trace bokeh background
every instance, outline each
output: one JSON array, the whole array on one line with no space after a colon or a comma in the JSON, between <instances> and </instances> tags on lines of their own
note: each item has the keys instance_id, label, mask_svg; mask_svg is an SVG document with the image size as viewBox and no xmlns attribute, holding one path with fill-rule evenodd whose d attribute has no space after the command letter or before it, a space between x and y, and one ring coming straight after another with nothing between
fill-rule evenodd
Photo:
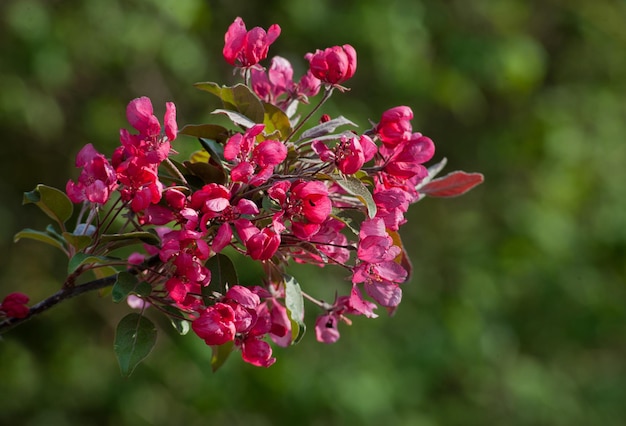
<instances>
[{"instance_id":1,"label":"bokeh background","mask_svg":"<svg viewBox=\"0 0 626 426\"><path fill-rule=\"evenodd\" d=\"M351 43L359 53L358 69L347 94L334 96L325 112L341 113L364 126L389 107L409 104L415 112L414 127L437 142L437 158L448 157L448 170L482 171L487 179L481 187L455 200L427 199L412 208L402 235L416 270L404 289L404 300L394 318L357 319L352 327L343 326L339 344L317 344L311 331L297 347L274 350L279 361L269 369L256 369L233 356L217 374L210 373L210 349L193 336L180 337L160 318L157 348L129 379L122 379L111 347L116 322L130 310L90 294L65 303L3 336L0 342L0 425L348 425L622 425L626 423L626 225L626 143L626 2L605 0L383 0L268 0L261 2L226 0L4 0L0 6L0 126L3 141L0 162L0 294L23 290L36 302L57 290L64 277L66 260L52 248L29 241L12 242L13 235L24 227L42 229L49 222L34 206L21 206L21 195L40 182L63 188L68 178L78 176L73 164L76 152L89 141L106 153L118 145L118 129L125 126L125 104L135 96L150 96L161 116L166 100L177 103L179 124L207 122L216 100L192 87L194 81L234 82L232 72L221 56L224 32L237 15L251 27L279 23L284 31L269 52L291 59L298 77L306 68L304 53L337 44ZM344 284L341 270L293 269L305 289ZM179 147L195 142L181 139Z\"/></svg>"}]
</instances>

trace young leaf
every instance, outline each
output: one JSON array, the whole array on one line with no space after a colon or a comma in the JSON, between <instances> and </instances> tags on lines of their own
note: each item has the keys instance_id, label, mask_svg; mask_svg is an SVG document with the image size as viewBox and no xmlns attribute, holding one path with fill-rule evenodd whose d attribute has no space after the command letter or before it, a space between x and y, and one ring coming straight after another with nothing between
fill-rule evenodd
<instances>
[{"instance_id":1,"label":"young leaf","mask_svg":"<svg viewBox=\"0 0 626 426\"><path fill-rule=\"evenodd\" d=\"M215 372L223 365L233 351L234 345L234 341L229 341L221 345L215 345L211 346L212 352L212 356L211 363L212 371Z\"/></svg>"},{"instance_id":2,"label":"young leaf","mask_svg":"<svg viewBox=\"0 0 626 426\"><path fill-rule=\"evenodd\" d=\"M267 103L263 104L265 113L263 122L265 126L264 132L268 135L278 131L280 140L284 140L292 131L291 125L289 119L282 110L275 106Z\"/></svg>"},{"instance_id":3,"label":"young leaf","mask_svg":"<svg viewBox=\"0 0 626 426\"><path fill-rule=\"evenodd\" d=\"M301 134L300 140L304 140L309 139L316 138L327 135L334 131L337 128L344 125L350 125L355 127L359 127L354 123L342 116L336 118L320 124L308 129Z\"/></svg>"},{"instance_id":4,"label":"young leaf","mask_svg":"<svg viewBox=\"0 0 626 426\"><path fill-rule=\"evenodd\" d=\"M131 313L124 317L117 326L114 344L114 350L116 354L122 375L127 378L134 370L137 365L150 353L156 342L157 331L152 321L136 313Z\"/></svg>"},{"instance_id":5,"label":"young leaf","mask_svg":"<svg viewBox=\"0 0 626 426\"><path fill-rule=\"evenodd\" d=\"M150 295L152 290L151 285L144 281L140 282L136 276L127 272L123 271L118 273L116 281L112 289L112 298L113 302L118 303L126 299L131 292L139 296L146 297Z\"/></svg>"},{"instance_id":6,"label":"young leaf","mask_svg":"<svg viewBox=\"0 0 626 426\"><path fill-rule=\"evenodd\" d=\"M224 161L224 146L211 139L199 138L200 143L204 149L209 155L208 162L212 160L215 164L217 166L223 169L222 161Z\"/></svg>"},{"instance_id":7,"label":"young leaf","mask_svg":"<svg viewBox=\"0 0 626 426\"><path fill-rule=\"evenodd\" d=\"M376 205L370 192L364 184L358 179L352 176L348 176L342 177L334 175L333 180L343 188L347 192L355 196L367 207L368 215L371 218L375 217L377 210Z\"/></svg>"},{"instance_id":8,"label":"young leaf","mask_svg":"<svg viewBox=\"0 0 626 426\"><path fill-rule=\"evenodd\" d=\"M288 310L288 314L292 323L292 344L297 344L304 335L306 328L304 321L304 302L302 292L299 283L292 276L285 274L284 276L285 292L285 306Z\"/></svg>"},{"instance_id":9,"label":"young leaf","mask_svg":"<svg viewBox=\"0 0 626 426\"><path fill-rule=\"evenodd\" d=\"M96 256L85 253L78 253L69 260L68 265L68 274L71 274L78 269L82 265L98 263L101 264L105 264L111 262L119 261L120 260L115 258L104 256Z\"/></svg>"},{"instance_id":10,"label":"young leaf","mask_svg":"<svg viewBox=\"0 0 626 426\"><path fill-rule=\"evenodd\" d=\"M72 203L65 193L55 188L40 184L32 191L24 193L23 204L27 204L31 203L35 204L45 213L51 218L61 224L65 223L72 215L73 211L73 205Z\"/></svg>"},{"instance_id":11,"label":"young leaf","mask_svg":"<svg viewBox=\"0 0 626 426\"><path fill-rule=\"evenodd\" d=\"M48 233L26 228L14 235L14 241L15 243L22 239L31 239L43 242L50 245L58 248L64 252L66 252L62 242L58 239Z\"/></svg>"},{"instance_id":12,"label":"young leaf","mask_svg":"<svg viewBox=\"0 0 626 426\"><path fill-rule=\"evenodd\" d=\"M484 176L480 173L468 173L461 171L455 171L441 178L435 179L420 188L419 187L419 192L428 196L435 197L455 197L463 194L467 192L484 181Z\"/></svg>"},{"instance_id":13,"label":"young leaf","mask_svg":"<svg viewBox=\"0 0 626 426\"><path fill-rule=\"evenodd\" d=\"M91 236L85 235L78 235L71 233L67 232L63 232L62 236L66 241L79 251L87 247L91 244L92 240Z\"/></svg>"},{"instance_id":14,"label":"young leaf","mask_svg":"<svg viewBox=\"0 0 626 426\"><path fill-rule=\"evenodd\" d=\"M212 82L207 82L203 83L196 83L195 85L198 89L206 91L215 95L221 99L225 109L237 112L246 117L254 123L262 123L264 118L264 112L262 103L256 95L246 86L242 84L238 84L232 87L222 86ZM235 122L237 124L242 124Z\"/></svg>"},{"instance_id":15,"label":"young leaf","mask_svg":"<svg viewBox=\"0 0 626 426\"><path fill-rule=\"evenodd\" d=\"M238 279L235 267L233 263L229 257L223 254L218 253L206 261L205 265L211 272L211 285L201 289L206 300L214 291L225 295L228 287L238 284Z\"/></svg>"}]
</instances>

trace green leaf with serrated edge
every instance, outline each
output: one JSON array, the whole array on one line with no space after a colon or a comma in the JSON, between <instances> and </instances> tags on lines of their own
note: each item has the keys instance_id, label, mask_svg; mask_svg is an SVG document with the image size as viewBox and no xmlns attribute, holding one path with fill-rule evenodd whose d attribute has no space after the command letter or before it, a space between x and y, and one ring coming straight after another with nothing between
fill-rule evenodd
<instances>
[{"instance_id":1,"label":"green leaf with serrated edge","mask_svg":"<svg viewBox=\"0 0 626 426\"><path fill-rule=\"evenodd\" d=\"M223 114L227 116L234 124L241 126L246 129L248 129L254 126L255 122L251 120L247 117L239 112L225 109L217 109L213 111L212 110L211 114Z\"/></svg>"},{"instance_id":2,"label":"green leaf with serrated edge","mask_svg":"<svg viewBox=\"0 0 626 426\"><path fill-rule=\"evenodd\" d=\"M114 350L117 357L121 372L124 377L130 376L138 364L150 353L156 342L157 332L155 325L147 318L135 313L131 313L124 317L117 326L114 344Z\"/></svg>"},{"instance_id":3,"label":"green leaf with serrated edge","mask_svg":"<svg viewBox=\"0 0 626 426\"><path fill-rule=\"evenodd\" d=\"M202 138L214 140L222 142L228 139L230 131L224 127L219 125L209 124L204 124L200 125L186 125L177 133L198 138Z\"/></svg>"},{"instance_id":4,"label":"green leaf with serrated edge","mask_svg":"<svg viewBox=\"0 0 626 426\"><path fill-rule=\"evenodd\" d=\"M85 235L77 235L67 232L63 232L62 237L77 250L79 251L87 247L91 244L92 240L91 236Z\"/></svg>"},{"instance_id":5,"label":"green leaf with serrated edge","mask_svg":"<svg viewBox=\"0 0 626 426\"><path fill-rule=\"evenodd\" d=\"M215 372L223 365L233 351L234 345L234 341L230 341L220 345L215 345L211 346L212 352L212 356L211 363L212 371Z\"/></svg>"},{"instance_id":6,"label":"green leaf with serrated edge","mask_svg":"<svg viewBox=\"0 0 626 426\"><path fill-rule=\"evenodd\" d=\"M190 320L183 319L184 315L181 310L170 305L165 305L160 308L165 311L171 315L167 315L170 322L174 329L181 335L185 335L189 332L190 328Z\"/></svg>"},{"instance_id":7,"label":"green leaf with serrated edge","mask_svg":"<svg viewBox=\"0 0 626 426\"><path fill-rule=\"evenodd\" d=\"M292 130L289 119L285 113L279 108L272 104L264 103L263 106L265 111L264 116L263 123L265 127L264 131L269 139L269 135L277 131L279 134L278 140L284 140L291 134Z\"/></svg>"},{"instance_id":8,"label":"green leaf with serrated edge","mask_svg":"<svg viewBox=\"0 0 626 426\"><path fill-rule=\"evenodd\" d=\"M39 241L48 244L61 250L65 252L64 244L61 241L47 233L27 228L15 234L14 239L13 239L15 243L22 239L31 239Z\"/></svg>"},{"instance_id":9,"label":"green leaf with serrated edge","mask_svg":"<svg viewBox=\"0 0 626 426\"><path fill-rule=\"evenodd\" d=\"M78 253L69 260L68 267L68 274L71 274L82 265L98 263L103 264L119 261L119 259L111 257L103 256L96 256L85 253Z\"/></svg>"},{"instance_id":10,"label":"green leaf with serrated edge","mask_svg":"<svg viewBox=\"0 0 626 426\"><path fill-rule=\"evenodd\" d=\"M151 245L159 245L160 241L159 237L155 234L151 232L143 231L134 231L136 232L131 232L119 234L104 234L100 237L100 241L105 243L112 242L127 241L131 243L135 243L140 242L145 243Z\"/></svg>"},{"instance_id":11,"label":"green leaf with serrated edge","mask_svg":"<svg viewBox=\"0 0 626 426\"><path fill-rule=\"evenodd\" d=\"M35 204L45 213L51 218L61 224L65 223L72 215L73 211L73 204L64 192L63 192L58 189L41 184L39 184L33 191L24 193L23 204L27 204L31 203Z\"/></svg>"},{"instance_id":12,"label":"green leaf with serrated edge","mask_svg":"<svg viewBox=\"0 0 626 426\"><path fill-rule=\"evenodd\" d=\"M284 275L285 295L285 305L290 319L298 325L297 330L297 335L292 340L292 344L298 343L301 339L306 329L306 326L304 322L304 301L301 289L299 283L291 276L286 274ZM296 332L292 324L292 333L296 335Z\"/></svg>"},{"instance_id":13,"label":"green leaf with serrated edge","mask_svg":"<svg viewBox=\"0 0 626 426\"><path fill-rule=\"evenodd\" d=\"M342 116L336 118L320 124L308 129L301 134L300 140L304 140L314 138L319 138L325 136L329 134L339 127L345 125L350 125L355 127L359 127L354 123Z\"/></svg>"},{"instance_id":14,"label":"green leaf with serrated edge","mask_svg":"<svg viewBox=\"0 0 626 426\"><path fill-rule=\"evenodd\" d=\"M146 281L139 281L135 275L123 271L118 274L112 289L112 298L113 302L118 303L124 300L132 293L142 297L149 297L152 291L152 287Z\"/></svg>"},{"instance_id":15,"label":"green leaf with serrated edge","mask_svg":"<svg viewBox=\"0 0 626 426\"><path fill-rule=\"evenodd\" d=\"M207 260L205 266L211 273L211 278L210 285L202 288L202 293L205 300L205 304L208 304L208 299L214 291L224 295L228 288L238 284L238 278L234 264L228 256L220 253L218 253Z\"/></svg>"},{"instance_id":16,"label":"green leaf with serrated edge","mask_svg":"<svg viewBox=\"0 0 626 426\"><path fill-rule=\"evenodd\" d=\"M357 197L367 208L369 217L371 218L375 217L377 210L376 205L370 192L364 184L358 179L352 176L334 176L333 180L347 192Z\"/></svg>"}]
</instances>

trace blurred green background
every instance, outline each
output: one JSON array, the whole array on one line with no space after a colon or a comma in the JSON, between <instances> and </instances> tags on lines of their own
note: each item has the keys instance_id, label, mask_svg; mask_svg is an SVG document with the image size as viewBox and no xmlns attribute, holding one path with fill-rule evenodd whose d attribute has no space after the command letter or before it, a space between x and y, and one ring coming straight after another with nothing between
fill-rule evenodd
<instances>
[{"instance_id":1,"label":"blurred green background","mask_svg":"<svg viewBox=\"0 0 626 426\"><path fill-rule=\"evenodd\" d=\"M436 158L448 157L448 169L484 172L487 183L457 200L427 199L412 208L402 234L416 269L395 318L357 319L352 327L341 326L342 338L336 345L317 344L311 329L298 347L274 349L279 361L269 369L251 368L234 355L216 375L210 372L210 349L193 336L178 337L160 317L157 348L129 379L121 379L112 348L115 323L130 310L90 294L65 303L3 336L0 346L0 424L13 425L350 425L622 425L626 423L626 225L626 143L626 2L605 0L455 0L269 0L261 2L222 0L4 0L0 6L0 125L3 141L0 172L0 294L23 290L36 302L57 290L67 261L50 247L27 241L12 244L13 235L23 227L44 228L48 221L34 206L21 206L22 193L41 183L61 187L78 173L73 164L76 152L88 141L109 154L118 143L118 129L125 126L125 106L134 96L149 95L161 117L167 100L177 103L179 124L207 122L216 100L192 87L194 81L234 82L230 69L221 56L224 32L237 15L250 27L279 23L284 31L269 52L291 59L298 77L306 68L304 53L337 44L351 43L359 53L357 75L346 84L353 90L333 97L325 112L341 113L365 127L389 107L409 104L415 112L414 128L431 137L437 145ZM297 268L293 272L305 289L343 281L343 271ZM179 147L195 142L181 139Z\"/></svg>"}]
</instances>

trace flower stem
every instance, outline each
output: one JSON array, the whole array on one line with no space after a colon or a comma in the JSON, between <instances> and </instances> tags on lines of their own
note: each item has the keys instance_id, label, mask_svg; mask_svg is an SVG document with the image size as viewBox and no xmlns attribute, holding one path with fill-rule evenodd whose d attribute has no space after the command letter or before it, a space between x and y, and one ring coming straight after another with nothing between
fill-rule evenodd
<instances>
[{"instance_id":1,"label":"flower stem","mask_svg":"<svg viewBox=\"0 0 626 426\"><path fill-rule=\"evenodd\" d=\"M316 113L323 104L329 99L332 94L334 87L330 86L326 88L323 96L319 103L314 107L304 119L300 121L286 139L285 142L289 141L302 127L311 117L312 115Z\"/></svg>"}]
</instances>

